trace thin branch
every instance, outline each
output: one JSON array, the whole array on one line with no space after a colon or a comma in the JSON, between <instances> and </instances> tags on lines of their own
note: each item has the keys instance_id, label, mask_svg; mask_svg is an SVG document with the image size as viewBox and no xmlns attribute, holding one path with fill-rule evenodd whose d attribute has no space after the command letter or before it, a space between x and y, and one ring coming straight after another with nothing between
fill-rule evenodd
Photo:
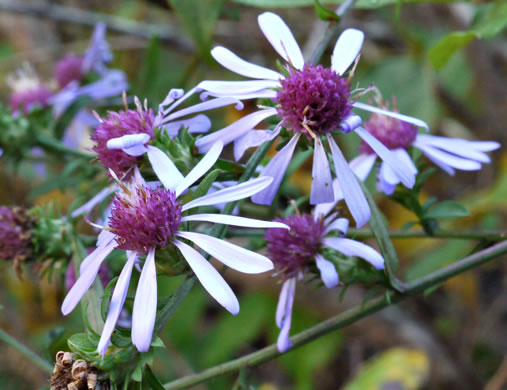
<instances>
[{"instance_id":1,"label":"thin branch","mask_svg":"<svg viewBox=\"0 0 507 390\"><path fill-rule=\"evenodd\" d=\"M493 259L507 253L507 240L470 256L419 279L413 281L406 284L407 293L403 294L388 292L389 300L384 296L369 300L364 304L354 307L291 337L293 346L289 352L333 331L341 328L382 309L392 304L398 303L410 296L423 291L428 288L436 285L459 274ZM178 379L165 385L165 389L170 390L183 389L226 374L232 373L244 367L252 367L273 359L281 355L276 345L272 345L242 357L208 369L200 373Z\"/></svg>"},{"instance_id":2,"label":"thin branch","mask_svg":"<svg viewBox=\"0 0 507 390\"><path fill-rule=\"evenodd\" d=\"M26 346L11 336L2 329L0 327L0 339L27 357L32 362L44 371L51 374L53 370L53 365L41 357L35 352L30 349Z\"/></svg>"},{"instance_id":3,"label":"thin branch","mask_svg":"<svg viewBox=\"0 0 507 390\"><path fill-rule=\"evenodd\" d=\"M167 24L152 24L135 21L112 15L110 15L63 6L49 2L45 2L41 4L30 4L13 1L0 0L0 11L15 13L49 19L57 21L89 26L93 26L101 21L106 24L108 29L119 33L141 37L147 39L157 36L162 40L170 43L176 48L187 53L192 53L194 50L193 42L187 38L179 34Z\"/></svg>"},{"instance_id":4,"label":"thin branch","mask_svg":"<svg viewBox=\"0 0 507 390\"><path fill-rule=\"evenodd\" d=\"M390 238L401 239L425 238L432 239L455 239L476 240L499 241L507 239L507 231L503 230L495 231L458 231L442 230L442 229L435 232L433 236L428 236L423 230L412 230L408 231L396 230L388 230ZM229 235L233 237L263 237L265 233L254 229L237 229L235 230L230 230ZM358 229L350 228L348 231L347 236L359 239L373 238L374 236L372 231L368 229Z\"/></svg>"}]
</instances>

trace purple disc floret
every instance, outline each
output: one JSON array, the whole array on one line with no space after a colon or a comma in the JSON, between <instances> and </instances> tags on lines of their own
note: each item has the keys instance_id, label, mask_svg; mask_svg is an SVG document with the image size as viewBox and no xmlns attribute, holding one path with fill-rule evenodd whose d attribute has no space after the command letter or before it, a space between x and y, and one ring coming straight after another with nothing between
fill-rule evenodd
<instances>
[{"instance_id":1,"label":"purple disc floret","mask_svg":"<svg viewBox=\"0 0 507 390\"><path fill-rule=\"evenodd\" d=\"M81 81L83 76L82 67L84 56L68 55L56 63L54 71L54 77L57 81L61 89L73 81Z\"/></svg>"},{"instance_id":2,"label":"purple disc floret","mask_svg":"<svg viewBox=\"0 0 507 390\"><path fill-rule=\"evenodd\" d=\"M0 260L5 260L9 261L22 260L28 256L31 246L31 235L30 231L31 221L29 217L27 217L22 209L17 207L12 208L4 206L0 206Z\"/></svg>"},{"instance_id":3,"label":"purple disc floret","mask_svg":"<svg viewBox=\"0 0 507 390\"><path fill-rule=\"evenodd\" d=\"M150 136L150 140L154 138L153 122L155 117L153 111L151 109L141 111L131 110L116 112L109 112L107 118L103 118L101 122L90 138L97 144L92 148L98 155L98 159L106 169L112 169L116 175L121 178L138 162L139 157L129 155L121 150L117 150L108 149L107 142L111 139L121 137L125 135L146 133Z\"/></svg>"},{"instance_id":4,"label":"purple disc floret","mask_svg":"<svg viewBox=\"0 0 507 390\"><path fill-rule=\"evenodd\" d=\"M265 238L267 242L268 257L272 260L275 265L276 269L284 273L287 278L293 277L304 270L307 266L313 262L316 254L320 251L325 228L322 220L315 220L311 215L304 215L300 216L295 215L285 218L274 220L290 226L290 230L278 228L269 229L266 233Z\"/></svg>"},{"instance_id":5,"label":"purple disc floret","mask_svg":"<svg viewBox=\"0 0 507 390\"><path fill-rule=\"evenodd\" d=\"M280 81L282 87L277 91L276 101L279 105L277 108L278 114L282 119L285 127L294 131L307 133L306 125L313 133L320 135L339 129L340 124L348 115L353 107L350 101L350 90L345 78L341 78L337 73L330 68L325 68L321 65L315 66L307 63L301 71L291 69L288 77Z\"/></svg>"},{"instance_id":6,"label":"purple disc floret","mask_svg":"<svg viewBox=\"0 0 507 390\"><path fill-rule=\"evenodd\" d=\"M41 83L36 86L25 89L14 91L11 94L9 98L9 105L14 113L21 109L21 113L25 114L29 113L32 108L37 105L43 108L49 106L49 100L53 95L52 91L47 88L44 84Z\"/></svg>"},{"instance_id":7,"label":"purple disc floret","mask_svg":"<svg viewBox=\"0 0 507 390\"><path fill-rule=\"evenodd\" d=\"M143 186L139 186L117 195L113 201L109 226L116 237L119 249L135 251L139 253L147 253L151 248L164 247L168 245L170 240L178 230L181 220L181 204L176 198L176 194L172 191L161 188L153 189Z\"/></svg>"},{"instance_id":8,"label":"purple disc floret","mask_svg":"<svg viewBox=\"0 0 507 390\"><path fill-rule=\"evenodd\" d=\"M412 145L416 138L418 132L417 127L410 123L399 120L388 116L376 114L372 114L369 120L364 123L364 128L390 150L401 148L405 149ZM359 152L365 154L373 154L375 153L369 145L363 141L359 148Z\"/></svg>"}]
</instances>

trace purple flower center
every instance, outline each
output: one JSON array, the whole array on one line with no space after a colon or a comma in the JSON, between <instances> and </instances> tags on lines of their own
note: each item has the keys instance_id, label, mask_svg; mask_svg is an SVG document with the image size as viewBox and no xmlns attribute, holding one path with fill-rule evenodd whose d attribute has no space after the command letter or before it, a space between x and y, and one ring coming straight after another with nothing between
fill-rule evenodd
<instances>
[{"instance_id":1,"label":"purple flower center","mask_svg":"<svg viewBox=\"0 0 507 390\"><path fill-rule=\"evenodd\" d=\"M319 251L321 247L321 242L324 232L324 225L322 220L315 221L311 215L306 215L298 216L295 215L284 218L275 220L287 224L291 229L289 230L278 228L269 229L266 233L265 238L267 242L268 255L275 265L277 270L284 272L287 277L292 277L296 275L314 261L314 257Z\"/></svg>"},{"instance_id":2,"label":"purple flower center","mask_svg":"<svg viewBox=\"0 0 507 390\"><path fill-rule=\"evenodd\" d=\"M49 99L53 94L47 87L40 83L39 85L25 89L16 90L11 93L9 100L9 104L13 112L17 112L19 109L24 114L28 114L34 106L38 105L44 108L49 105Z\"/></svg>"},{"instance_id":3,"label":"purple flower center","mask_svg":"<svg viewBox=\"0 0 507 390\"><path fill-rule=\"evenodd\" d=\"M97 144L92 148L98 155L98 159L106 169L112 169L120 179L143 157L130 156L121 150L112 150L107 148L107 141L113 138L117 138L125 135L132 134L147 133L152 140L154 136L153 123L155 117L153 112L150 108L148 111L143 110L139 111L132 110L116 112L109 112L107 117L98 126L90 138Z\"/></svg>"},{"instance_id":4,"label":"purple flower center","mask_svg":"<svg viewBox=\"0 0 507 390\"><path fill-rule=\"evenodd\" d=\"M307 63L301 71L291 70L289 76L281 81L281 89L277 91L276 101L279 105L277 109L279 115L283 120L285 127L296 132L304 132L309 136L309 130L317 135L326 134L339 128L340 123L345 119L352 109L352 105L349 99L350 95L350 88L346 83L346 79L342 78L330 68L325 68L321 65L315 66Z\"/></svg>"},{"instance_id":5,"label":"purple flower center","mask_svg":"<svg viewBox=\"0 0 507 390\"><path fill-rule=\"evenodd\" d=\"M116 240L120 249L135 251L139 253L147 253L151 248L168 246L170 240L178 230L181 220L181 206L174 192L161 188L153 189L143 186L138 186L126 193L118 194L113 201L109 226L117 236Z\"/></svg>"},{"instance_id":6,"label":"purple flower center","mask_svg":"<svg viewBox=\"0 0 507 390\"><path fill-rule=\"evenodd\" d=\"M68 84L73 81L81 81L83 75L82 70L83 56L67 55L59 61L57 63L54 70L54 76L58 83L61 89Z\"/></svg>"},{"instance_id":7,"label":"purple flower center","mask_svg":"<svg viewBox=\"0 0 507 390\"><path fill-rule=\"evenodd\" d=\"M363 124L364 128L389 149L406 148L412 145L417 135L417 127L409 123L393 118L384 115L372 114L369 120ZM375 153L368 144L367 145L363 140L359 148L359 152L365 154L373 154Z\"/></svg>"},{"instance_id":8,"label":"purple flower center","mask_svg":"<svg viewBox=\"0 0 507 390\"><path fill-rule=\"evenodd\" d=\"M0 260L9 260L7 261L23 260L29 254L31 243L31 235L30 230L32 221L25 215L23 210L19 208L11 208L4 206L0 206Z\"/></svg>"}]
</instances>

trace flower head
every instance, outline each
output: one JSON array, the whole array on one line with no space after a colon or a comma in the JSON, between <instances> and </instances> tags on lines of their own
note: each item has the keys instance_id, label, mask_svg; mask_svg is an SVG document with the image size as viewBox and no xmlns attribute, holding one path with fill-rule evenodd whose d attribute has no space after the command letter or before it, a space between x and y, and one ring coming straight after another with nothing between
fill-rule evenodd
<instances>
[{"instance_id":1,"label":"flower head","mask_svg":"<svg viewBox=\"0 0 507 390\"><path fill-rule=\"evenodd\" d=\"M370 209L357 181L333 136L336 132L347 133L354 131L399 175L406 186L411 187L415 184L415 173L404 167L395 155L372 135L360 127L362 122L359 116L350 111L355 108L371 111L376 109L355 100L364 92L351 91L349 87L353 70L345 77L346 72L357 59L365 36L360 30L346 29L338 39L333 50L330 68L306 63L299 47L290 30L280 17L268 11L258 16L259 26L267 39L286 63L284 74L245 61L224 47L216 47L210 53L220 64L236 73L255 79L248 81L203 81L197 86L207 91L204 95L218 97L231 95L239 99L270 98L276 103L275 107L263 108L218 131L198 139L196 145L201 152L206 152L217 139L226 144L234 142L235 159L240 159L248 148L257 146L276 137L283 126L292 134L292 138L267 165L260 176L273 177L273 185L251 198L255 203L272 204L302 133L314 142L313 177L310 198L310 204L332 202L335 196L328 156L323 141L324 135L333 158L337 178L340 182L345 200L358 226L365 224L370 216ZM277 115L282 119L273 130L254 130L255 126L267 118ZM384 115L405 118L417 125L428 127L423 121L380 109Z\"/></svg>"},{"instance_id":2,"label":"flower head","mask_svg":"<svg viewBox=\"0 0 507 390\"><path fill-rule=\"evenodd\" d=\"M328 288L336 287L339 282L339 276L334 264L323 256L323 249L333 249L349 257L360 257L371 263L377 269L382 270L384 266L384 261L381 255L374 249L360 242L343 237L347 231L349 223L346 218L337 218L337 214L332 214L324 218L329 209L325 210L317 207L314 211L314 215L295 215L278 220L289 226L291 230L285 230L274 228L266 232L265 237L267 242L268 254L279 274L283 274L283 285L281 291L276 313L276 323L281 330L278 338L277 345L280 352L284 352L291 347L289 335L291 324L292 309L295 293L296 283L312 265L315 265L319 272L324 285ZM339 232L339 237L336 237L335 232Z\"/></svg>"},{"instance_id":3,"label":"flower head","mask_svg":"<svg viewBox=\"0 0 507 390\"><path fill-rule=\"evenodd\" d=\"M9 105L14 113L18 113L20 109L23 114L27 114L36 106L45 107L49 105L50 98L53 96L53 92L45 85L40 80L33 69L29 64L24 64L17 72L8 76L7 82L12 91L9 98Z\"/></svg>"},{"instance_id":4,"label":"flower head","mask_svg":"<svg viewBox=\"0 0 507 390\"><path fill-rule=\"evenodd\" d=\"M278 104L277 112L286 127L296 132L303 132L311 139L308 129L317 135L324 135L339 128L344 119L349 115L352 108L350 100L350 89L345 78L340 77L332 68L325 68L321 65L315 66L308 64L299 71L289 69L289 76L284 79L280 80L281 87L277 92L275 100Z\"/></svg>"},{"instance_id":5,"label":"flower head","mask_svg":"<svg viewBox=\"0 0 507 390\"><path fill-rule=\"evenodd\" d=\"M63 88L73 81L80 82L84 75L82 70L82 66L84 58L83 56L71 55L67 55L57 62L55 66L54 73L54 77L57 81L60 87Z\"/></svg>"},{"instance_id":6,"label":"flower head","mask_svg":"<svg viewBox=\"0 0 507 390\"><path fill-rule=\"evenodd\" d=\"M126 249L127 261L119 277L111 299L110 309L97 350L104 356L125 300L133 267L140 256L146 255L133 305L132 341L139 351L146 352L150 347L157 309L156 250L168 248L180 253L207 291L232 314L237 314L239 310L238 300L224 279L200 253L186 242L192 243L229 267L244 273L260 273L273 269L273 263L266 257L214 237L187 229L191 225L180 222L206 222L258 228L288 228L283 224L220 214L196 214L186 215L188 210L246 198L262 190L271 183L272 178L260 178L225 188L183 204L181 196L215 164L223 148L223 144L218 141L185 178L167 155L158 149L152 150L150 160L154 170L163 186L152 188L144 181L136 168L129 184L121 184L122 192L117 193L109 221L99 236L96 249L81 263L80 276L62 304L62 311L65 315L72 311L94 280L103 261L115 249Z\"/></svg>"}]
</instances>

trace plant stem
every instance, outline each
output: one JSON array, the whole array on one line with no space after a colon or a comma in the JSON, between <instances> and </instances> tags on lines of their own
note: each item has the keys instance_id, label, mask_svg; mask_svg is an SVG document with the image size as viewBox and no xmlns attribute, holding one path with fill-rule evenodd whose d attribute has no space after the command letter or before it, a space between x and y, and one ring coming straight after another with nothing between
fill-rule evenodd
<instances>
[{"instance_id":1,"label":"plant stem","mask_svg":"<svg viewBox=\"0 0 507 390\"><path fill-rule=\"evenodd\" d=\"M507 240L465 258L455 263L416 280L406 283L406 294L391 292L386 293L389 297L389 303L385 296L372 299L363 304L350 309L299 333L291 338L293 346L289 351L293 350L333 331L343 327L380 310L392 304L397 303L412 295L438 284L459 274L493 259L507 253ZM179 379L164 385L166 390L173 390L186 388L203 382L213 378L234 372L244 367L252 367L273 359L281 355L276 345L271 345L260 350L242 357L208 369L202 372Z\"/></svg>"},{"instance_id":2,"label":"plant stem","mask_svg":"<svg viewBox=\"0 0 507 390\"><path fill-rule=\"evenodd\" d=\"M32 361L36 365L47 373L51 374L53 370L53 365L41 357L36 353L20 342L11 336L2 329L0 327L0 339L15 349L20 352Z\"/></svg>"},{"instance_id":3,"label":"plant stem","mask_svg":"<svg viewBox=\"0 0 507 390\"><path fill-rule=\"evenodd\" d=\"M475 240L502 241L507 239L507 231L502 230L498 231L453 231L439 229L431 236L427 236L426 232L422 230L405 231L395 230L389 230L388 233L391 238L402 239L423 238L438 239L456 239ZM238 229L229 231L229 235L233 237L263 237L265 233L254 229ZM368 229L361 229L349 228L347 235L351 237L360 239L373 238L374 236L372 231Z\"/></svg>"},{"instance_id":4,"label":"plant stem","mask_svg":"<svg viewBox=\"0 0 507 390\"><path fill-rule=\"evenodd\" d=\"M325 34L322 39L317 46L313 54L310 58L310 63L314 64L318 64L322 56L327 48L329 44L338 34L340 30L339 22L328 22L329 26ZM341 19L348 10L354 6L356 0L347 0L337 9L336 13Z\"/></svg>"}]
</instances>

